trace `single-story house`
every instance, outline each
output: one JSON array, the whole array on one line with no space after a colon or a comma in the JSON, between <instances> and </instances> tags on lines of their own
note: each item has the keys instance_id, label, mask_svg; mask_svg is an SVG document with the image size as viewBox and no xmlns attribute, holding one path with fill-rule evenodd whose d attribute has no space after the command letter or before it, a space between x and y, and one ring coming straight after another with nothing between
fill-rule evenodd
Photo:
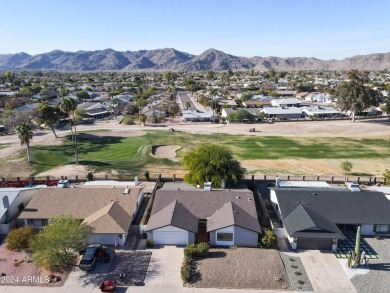
<instances>
[{"instance_id":1,"label":"single-story house","mask_svg":"<svg viewBox=\"0 0 390 293\"><path fill-rule=\"evenodd\" d=\"M94 108L86 110L85 114L89 117L88 118L96 119L100 119L108 117L111 115L111 112L106 109L100 107L98 108Z\"/></svg>"},{"instance_id":2,"label":"single-story house","mask_svg":"<svg viewBox=\"0 0 390 293\"><path fill-rule=\"evenodd\" d=\"M275 107L299 107L302 103L302 101L298 99L294 98L285 98L281 99L273 99L271 102L272 106Z\"/></svg>"},{"instance_id":3,"label":"single-story house","mask_svg":"<svg viewBox=\"0 0 390 293\"><path fill-rule=\"evenodd\" d=\"M142 187L132 186L128 188L84 188L80 187L74 188L50 188L40 189L34 196L20 215L19 218L24 220L25 225L32 225L38 229L47 225L49 219L64 215L70 215L78 219L87 225L92 228L92 233L88 239L88 243L98 243L108 245L124 245L129 232L131 223L136 214L143 199L144 193Z\"/></svg>"},{"instance_id":4,"label":"single-story house","mask_svg":"<svg viewBox=\"0 0 390 293\"><path fill-rule=\"evenodd\" d=\"M266 118L288 119L296 119L301 118L304 116L301 109L294 107L267 107L262 109L259 111L265 113Z\"/></svg>"},{"instance_id":5,"label":"single-story house","mask_svg":"<svg viewBox=\"0 0 390 293\"><path fill-rule=\"evenodd\" d=\"M280 90L276 91L279 96L287 96L294 97L297 93L296 91L290 90Z\"/></svg>"},{"instance_id":6,"label":"single-story house","mask_svg":"<svg viewBox=\"0 0 390 293\"><path fill-rule=\"evenodd\" d=\"M254 119L256 119L258 118L259 110L261 109L255 108L242 108L240 109L244 110L249 113L252 114ZM238 109L227 108L223 108L221 112L221 116L225 118L227 117L229 113L232 113L238 111Z\"/></svg>"},{"instance_id":7,"label":"single-story house","mask_svg":"<svg viewBox=\"0 0 390 293\"><path fill-rule=\"evenodd\" d=\"M323 118L337 118L341 117L341 112L333 107L321 106L312 106L310 107L305 107L301 108L303 113L308 117Z\"/></svg>"},{"instance_id":8,"label":"single-story house","mask_svg":"<svg viewBox=\"0 0 390 293\"><path fill-rule=\"evenodd\" d=\"M276 213L282 222L285 230L284 233L290 244L293 249L313 249L336 250L338 240L345 239L345 234L355 234L357 226L361 226L361 235L390 235L390 200L382 192L354 192L328 188L326 189L311 188L303 189L290 189L276 188L270 190L270 197L271 203Z\"/></svg>"},{"instance_id":9,"label":"single-story house","mask_svg":"<svg viewBox=\"0 0 390 293\"><path fill-rule=\"evenodd\" d=\"M32 103L30 104L26 104L22 106L20 106L14 109L14 111L19 112L27 111L29 110L33 110L37 108L40 104L41 103Z\"/></svg>"},{"instance_id":10,"label":"single-story house","mask_svg":"<svg viewBox=\"0 0 390 293\"><path fill-rule=\"evenodd\" d=\"M226 246L236 245L241 246L258 247L258 237L261 232L256 210L253 193L247 189L213 190L209 191L193 189L187 190L178 189L172 190L162 188L156 192L150 219L145 230L149 239L153 240L155 244L164 245L185 245L196 242L205 242L211 245Z\"/></svg>"},{"instance_id":11,"label":"single-story house","mask_svg":"<svg viewBox=\"0 0 390 293\"><path fill-rule=\"evenodd\" d=\"M241 103L247 108L256 108L269 107L271 106L271 102L270 101L254 100L248 100Z\"/></svg>"},{"instance_id":12,"label":"single-story house","mask_svg":"<svg viewBox=\"0 0 390 293\"><path fill-rule=\"evenodd\" d=\"M187 110L182 112L183 117L183 121L200 122L214 121L214 115L213 111L209 111L193 110Z\"/></svg>"},{"instance_id":13,"label":"single-story house","mask_svg":"<svg viewBox=\"0 0 390 293\"><path fill-rule=\"evenodd\" d=\"M16 218L24 208L29 202L33 196L38 190L38 188L45 187L47 186L36 186L38 187L20 188L0 188L0 196L1 200L0 205L0 234L8 234L9 231L16 226Z\"/></svg>"},{"instance_id":14,"label":"single-story house","mask_svg":"<svg viewBox=\"0 0 390 293\"><path fill-rule=\"evenodd\" d=\"M323 103L331 103L333 99L329 94L325 94L316 92L312 93L311 93L306 96L305 95L305 100L308 101L313 101Z\"/></svg>"}]
</instances>

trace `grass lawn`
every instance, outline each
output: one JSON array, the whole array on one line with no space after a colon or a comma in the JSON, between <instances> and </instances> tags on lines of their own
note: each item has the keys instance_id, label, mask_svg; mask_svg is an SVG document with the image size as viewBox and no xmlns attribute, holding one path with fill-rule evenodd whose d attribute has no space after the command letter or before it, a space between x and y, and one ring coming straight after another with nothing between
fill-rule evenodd
<instances>
[{"instance_id":1,"label":"grass lawn","mask_svg":"<svg viewBox=\"0 0 390 293\"><path fill-rule=\"evenodd\" d=\"M9 144L0 144L0 149L1 149L5 148L9 146Z\"/></svg>"},{"instance_id":2,"label":"grass lawn","mask_svg":"<svg viewBox=\"0 0 390 293\"><path fill-rule=\"evenodd\" d=\"M390 139L362 139L340 138L298 138L289 138L273 136L265 137L255 137L242 135L214 134L210 135L192 134L181 132L171 132L151 131L140 137L121 137L97 136L89 131L90 135L78 138L80 164L87 165L96 170L113 169L134 175L143 170L146 166L164 168L172 170L181 168L180 164L167 159L161 159L150 156L152 145L179 145L183 147L178 151L179 158L191 148L203 143L210 142L222 145L231 149L238 160L275 159L373 159L382 159L390 157ZM33 175L58 166L74 162L74 154L70 139L66 139L61 146L31 146L33 166L36 170ZM21 156L25 156L25 152L21 152Z\"/></svg>"}]
</instances>

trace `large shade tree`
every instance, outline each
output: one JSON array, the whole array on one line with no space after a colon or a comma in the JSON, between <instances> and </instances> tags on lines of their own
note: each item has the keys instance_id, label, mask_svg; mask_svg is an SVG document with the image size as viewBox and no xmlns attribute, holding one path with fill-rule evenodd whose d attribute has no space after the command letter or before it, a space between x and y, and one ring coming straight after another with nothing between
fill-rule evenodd
<instances>
[{"instance_id":1,"label":"large shade tree","mask_svg":"<svg viewBox=\"0 0 390 293\"><path fill-rule=\"evenodd\" d=\"M204 144L186 153L183 158L182 163L189 172L185 176L185 181L195 185L199 184L199 185L203 186L205 182L211 182L214 187L218 188L222 187L222 181L226 182L226 186L233 186L243 180L247 170L241 166L240 162L233 158L231 151L224 147L213 144Z\"/></svg>"},{"instance_id":2,"label":"large shade tree","mask_svg":"<svg viewBox=\"0 0 390 293\"><path fill-rule=\"evenodd\" d=\"M70 264L74 259L82 248L91 232L90 228L84 224L83 225L79 219L76 219L71 216L63 216L50 220L49 224L40 232L31 239L29 243L29 247L32 252L33 258L38 265L50 269Z\"/></svg>"},{"instance_id":3,"label":"large shade tree","mask_svg":"<svg viewBox=\"0 0 390 293\"><path fill-rule=\"evenodd\" d=\"M29 163L31 162L30 149L30 141L33 137L33 133L31 125L27 123L23 122L22 122L15 129L17 133L21 143L21 145L24 145L25 143L27 150L27 159Z\"/></svg>"},{"instance_id":4,"label":"large shade tree","mask_svg":"<svg viewBox=\"0 0 390 293\"><path fill-rule=\"evenodd\" d=\"M53 126L57 124L61 117L60 109L50 106L47 102L43 102L38 106L37 111L38 109L38 114L37 119L40 124L43 124L51 129L56 139L58 137Z\"/></svg>"},{"instance_id":5,"label":"large shade tree","mask_svg":"<svg viewBox=\"0 0 390 293\"><path fill-rule=\"evenodd\" d=\"M365 84L369 82L368 74L369 73L365 71L351 70L347 74L349 81L341 82L337 87L335 91L335 95L337 98L337 104L339 108L343 111L350 111L351 113L352 121L355 122L355 117L357 113L366 109L371 106L378 106L381 96L379 92L372 89Z\"/></svg>"},{"instance_id":6,"label":"large shade tree","mask_svg":"<svg viewBox=\"0 0 390 293\"><path fill-rule=\"evenodd\" d=\"M77 138L77 134L76 125L74 122L72 125L72 121L71 117L75 118L75 111L77 108L77 103L74 99L66 97L67 98L63 98L60 104L60 110L68 115L69 123L70 128L71 132L72 141L75 155L75 161L77 165L79 162L78 157ZM73 126L74 128L74 133L73 130Z\"/></svg>"}]
</instances>

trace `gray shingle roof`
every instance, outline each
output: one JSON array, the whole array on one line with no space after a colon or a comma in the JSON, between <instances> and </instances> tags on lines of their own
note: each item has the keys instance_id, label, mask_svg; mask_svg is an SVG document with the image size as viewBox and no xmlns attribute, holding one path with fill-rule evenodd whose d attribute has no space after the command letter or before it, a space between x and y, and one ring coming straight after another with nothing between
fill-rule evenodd
<instances>
[{"instance_id":1,"label":"gray shingle roof","mask_svg":"<svg viewBox=\"0 0 390 293\"><path fill-rule=\"evenodd\" d=\"M175 201L170 204L152 216L149 221L147 227L145 231L149 231L157 229L163 227L171 225L192 232L197 233L198 229L198 218L194 215L180 203L177 201Z\"/></svg>"},{"instance_id":2,"label":"gray shingle roof","mask_svg":"<svg viewBox=\"0 0 390 293\"><path fill-rule=\"evenodd\" d=\"M300 204L309 208L316 213L336 224L390 224L390 202L383 193L377 192L356 192L333 190L311 190L275 189L275 190L283 220Z\"/></svg>"},{"instance_id":3,"label":"gray shingle roof","mask_svg":"<svg viewBox=\"0 0 390 293\"><path fill-rule=\"evenodd\" d=\"M150 219L146 230L152 230L166 226L171 225L191 231L197 232L198 224L198 219L208 219L207 227L209 231L233 225L235 225L261 233L261 230L258 221L256 209L252 192L247 189L214 190L209 192L201 190L167 190L161 189L156 192ZM172 216L171 211L174 211Z\"/></svg>"},{"instance_id":4,"label":"gray shingle roof","mask_svg":"<svg viewBox=\"0 0 390 293\"><path fill-rule=\"evenodd\" d=\"M230 201L228 203L224 204L222 208L218 210L208 219L207 226L207 232L213 231L219 229L234 225L239 226L246 229L261 233L260 225L257 219L249 214L241 208L236 204Z\"/></svg>"},{"instance_id":5,"label":"gray shingle roof","mask_svg":"<svg viewBox=\"0 0 390 293\"><path fill-rule=\"evenodd\" d=\"M159 189L156 193L151 214L152 216L176 200L181 203L193 214L200 219L207 219L225 204L230 201L236 204L252 216L257 218L257 214L253 194L249 189L236 189L214 190L209 192L201 190L169 190Z\"/></svg>"},{"instance_id":6,"label":"gray shingle roof","mask_svg":"<svg viewBox=\"0 0 390 293\"><path fill-rule=\"evenodd\" d=\"M330 221L317 213L313 212L309 207L299 204L283 221L285 227L289 235L293 237L298 237L297 234L302 235L299 237L313 237L313 233L318 234L322 234L326 237L320 237L322 238L336 238L343 239L345 238L342 233L335 224Z\"/></svg>"}]
</instances>

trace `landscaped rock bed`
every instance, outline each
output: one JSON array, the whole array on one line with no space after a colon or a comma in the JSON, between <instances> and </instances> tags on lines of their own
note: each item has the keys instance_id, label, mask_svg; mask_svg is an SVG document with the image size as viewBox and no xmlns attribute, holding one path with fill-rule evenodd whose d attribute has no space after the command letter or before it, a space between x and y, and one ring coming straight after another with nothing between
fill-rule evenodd
<instances>
[{"instance_id":1,"label":"landscaped rock bed","mask_svg":"<svg viewBox=\"0 0 390 293\"><path fill-rule=\"evenodd\" d=\"M0 285L13 286L34 286L41 285L41 280L36 279L39 277L39 270L38 268L27 253L23 251L11 251L6 248L6 244L2 243L0 246L0 272L1 276ZM42 280L43 284L46 281Z\"/></svg>"},{"instance_id":2,"label":"landscaped rock bed","mask_svg":"<svg viewBox=\"0 0 390 293\"><path fill-rule=\"evenodd\" d=\"M144 282L148 268L152 252L146 251L120 251L116 253L116 257L113 263L112 268L107 278L108 279L113 279L118 280L118 286L145 286ZM123 274L125 274L123 278L119 278Z\"/></svg>"},{"instance_id":3,"label":"landscaped rock bed","mask_svg":"<svg viewBox=\"0 0 390 293\"><path fill-rule=\"evenodd\" d=\"M280 255L285 267L286 271L289 281L291 289L295 291L313 291L313 288L307 275L303 265L299 257L293 257L286 254L280 251Z\"/></svg>"},{"instance_id":4,"label":"landscaped rock bed","mask_svg":"<svg viewBox=\"0 0 390 293\"><path fill-rule=\"evenodd\" d=\"M376 260L372 259L369 260L368 265L369 272L366 274L362 274L356 275L350 280L356 289L359 293L386 292L390 292L390 270L389 266L390 260L390 238L381 239L369 238L365 238L365 240L376 252L379 258Z\"/></svg>"},{"instance_id":5,"label":"landscaped rock bed","mask_svg":"<svg viewBox=\"0 0 390 293\"><path fill-rule=\"evenodd\" d=\"M277 250L272 249L246 248L239 247L231 249L221 248L212 248L207 258L196 260L194 266L195 272L192 274L189 286L207 288L226 288L257 289L280 290L289 289L289 282L284 267Z\"/></svg>"}]
</instances>

